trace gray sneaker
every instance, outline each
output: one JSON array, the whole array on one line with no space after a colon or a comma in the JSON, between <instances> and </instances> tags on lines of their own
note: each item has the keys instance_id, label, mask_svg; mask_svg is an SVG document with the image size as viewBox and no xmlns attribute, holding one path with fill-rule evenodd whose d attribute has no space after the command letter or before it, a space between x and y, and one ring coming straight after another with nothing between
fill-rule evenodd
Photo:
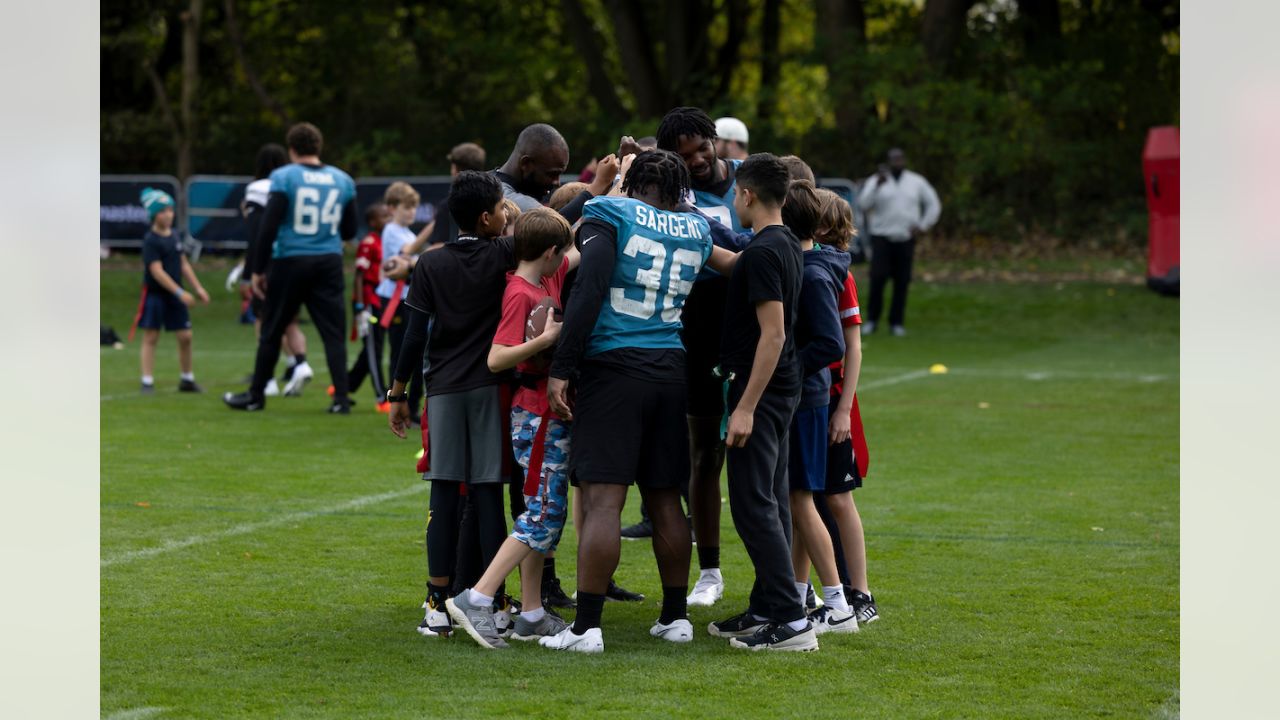
<instances>
[{"instance_id":1,"label":"gray sneaker","mask_svg":"<svg viewBox=\"0 0 1280 720\"><path fill-rule=\"evenodd\" d=\"M499 636L494 621L492 606L480 608L469 602L469 590L465 590L456 596L447 600L445 604L449 615L457 625L462 628L484 649L494 649L507 648L508 644Z\"/></svg>"},{"instance_id":2,"label":"gray sneaker","mask_svg":"<svg viewBox=\"0 0 1280 720\"><path fill-rule=\"evenodd\" d=\"M555 636L568 627L568 623L553 612L547 611L541 619L535 622L526 620L523 615L515 615L513 631L511 636L513 640L528 641L536 640L541 637Z\"/></svg>"}]
</instances>

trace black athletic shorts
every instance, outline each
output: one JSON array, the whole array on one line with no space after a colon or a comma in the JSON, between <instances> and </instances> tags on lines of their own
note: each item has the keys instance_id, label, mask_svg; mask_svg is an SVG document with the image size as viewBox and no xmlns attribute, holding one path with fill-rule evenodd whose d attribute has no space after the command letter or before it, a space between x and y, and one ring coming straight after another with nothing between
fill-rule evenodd
<instances>
[{"instance_id":1,"label":"black athletic shorts","mask_svg":"<svg viewBox=\"0 0 1280 720\"><path fill-rule=\"evenodd\" d=\"M834 445L828 445L827 454L826 484L822 494L833 495L851 491L862 486L862 482L854 457L851 439Z\"/></svg>"},{"instance_id":2,"label":"black athletic shorts","mask_svg":"<svg viewBox=\"0 0 1280 720\"><path fill-rule=\"evenodd\" d=\"M657 383L628 376L614 369L587 361L582 367L574 404L569 463L570 483L577 486L581 481L629 485L633 483L652 488L678 488L689 478L690 468L685 386L680 383Z\"/></svg>"},{"instance_id":3,"label":"black athletic shorts","mask_svg":"<svg viewBox=\"0 0 1280 720\"><path fill-rule=\"evenodd\" d=\"M728 277L714 276L696 282L685 303L682 315L682 338L686 351L686 374L688 399L686 413L693 417L723 417L725 411L722 380L714 375L713 370L719 362L721 341L728 290Z\"/></svg>"}]
</instances>

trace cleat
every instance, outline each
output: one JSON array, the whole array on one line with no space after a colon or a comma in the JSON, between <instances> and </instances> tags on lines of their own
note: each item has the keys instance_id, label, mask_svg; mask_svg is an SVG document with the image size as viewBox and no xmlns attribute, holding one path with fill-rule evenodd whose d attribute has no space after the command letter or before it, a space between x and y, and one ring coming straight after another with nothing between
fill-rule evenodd
<instances>
[{"instance_id":1,"label":"cleat","mask_svg":"<svg viewBox=\"0 0 1280 720\"><path fill-rule=\"evenodd\" d=\"M581 635L575 634L571 626L566 626L562 631L553 636L539 638L539 644L543 647L559 650L564 650L592 654L604 653L604 645L600 628L591 628Z\"/></svg>"},{"instance_id":2,"label":"cleat","mask_svg":"<svg viewBox=\"0 0 1280 720\"><path fill-rule=\"evenodd\" d=\"M178 387L178 392L185 393L203 393L204 389L193 380L181 380Z\"/></svg>"},{"instance_id":3,"label":"cleat","mask_svg":"<svg viewBox=\"0 0 1280 720\"><path fill-rule=\"evenodd\" d=\"M642 602L645 598L645 594L631 591L624 588L611 579L605 594L607 601L632 602Z\"/></svg>"},{"instance_id":4,"label":"cleat","mask_svg":"<svg viewBox=\"0 0 1280 720\"><path fill-rule=\"evenodd\" d=\"M481 608L471 604L469 600L470 591L464 591L456 596L446 600L445 604L450 618L484 649L501 649L509 646L500 636L494 622L494 613L491 606Z\"/></svg>"},{"instance_id":5,"label":"cleat","mask_svg":"<svg viewBox=\"0 0 1280 720\"><path fill-rule=\"evenodd\" d=\"M879 619L878 611L873 596L850 588L846 587L846 594L851 609L859 624L868 624Z\"/></svg>"},{"instance_id":6,"label":"cleat","mask_svg":"<svg viewBox=\"0 0 1280 720\"><path fill-rule=\"evenodd\" d=\"M659 638L675 643L687 643L693 641L693 626L687 618L674 619L670 624L663 624L660 620L655 622L650 631L651 636Z\"/></svg>"},{"instance_id":7,"label":"cleat","mask_svg":"<svg viewBox=\"0 0 1280 720\"><path fill-rule=\"evenodd\" d=\"M291 376L288 379L282 391L282 395L294 397L300 396L304 387L314 376L314 372L308 362L302 362L293 367Z\"/></svg>"},{"instance_id":8,"label":"cleat","mask_svg":"<svg viewBox=\"0 0 1280 720\"><path fill-rule=\"evenodd\" d=\"M249 411L262 411L266 405L263 398L254 399L248 391L240 393L225 393L223 397L223 401L229 408L238 410Z\"/></svg>"},{"instance_id":9,"label":"cleat","mask_svg":"<svg viewBox=\"0 0 1280 720\"><path fill-rule=\"evenodd\" d=\"M652 522L647 519L642 519L641 521L633 525L621 529L621 538L628 540L636 540L653 537L653 529Z\"/></svg>"},{"instance_id":10,"label":"cleat","mask_svg":"<svg viewBox=\"0 0 1280 720\"><path fill-rule=\"evenodd\" d=\"M854 633L858 631L856 615L852 612L839 610L827 605L809 613L808 617L814 628L815 634L820 635L828 632L837 633Z\"/></svg>"},{"instance_id":11,"label":"cleat","mask_svg":"<svg viewBox=\"0 0 1280 720\"><path fill-rule=\"evenodd\" d=\"M449 637L453 630L451 619L447 611L443 608L437 607L429 600L423 603L426 610L424 619L417 628L418 632L424 636L433 637Z\"/></svg>"},{"instance_id":12,"label":"cleat","mask_svg":"<svg viewBox=\"0 0 1280 720\"><path fill-rule=\"evenodd\" d=\"M563 592L559 578L543 579L541 590L542 600L542 605L547 608L576 609L576 602Z\"/></svg>"},{"instance_id":13,"label":"cleat","mask_svg":"<svg viewBox=\"0 0 1280 720\"><path fill-rule=\"evenodd\" d=\"M699 578L687 599L687 605L693 607L709 607L713 605L723 596L724 584L718 569L714 570L705 570L701 571Z\"/></svg>"},{"instance_id":14,"label":"cleat","mask_svg":"<svg viewBox=\"0 0 1280 720\"><path fill-rule=\"evenodd\" d=\"M708 632L713 636L727 638L733 638L751 635L767 625L767 621L757 619L748 612L744 612L718 622L713 622L708 625Z\"/></svg>"},{"instance_id":15,"label":"cleat","mask_svg":"<svg viewBox=\"0 0 1280 720\"><path fill-rule=\"evenodd\" d=\"M543 637L551 637L557 635L569 627L567 622L551 610L546 610L546 614L539 620L535 622L526 620L522 615L516 615L512 629L511 640L528 641L537 640Z\"/></svg>"},{"instance_id":16,"label":"cleat","mask_svg":"<svg viewBox=\"0 0 1280 720\"><path fill-rule=\"evenodd\" d=\"M809 652L818 650L819 648L813 624L809 622L802 630L793 630L785 623L769 623L750 636L736 637L730 640L730 647L755 651L776 651Z\"/></svg>"}]
</instances>

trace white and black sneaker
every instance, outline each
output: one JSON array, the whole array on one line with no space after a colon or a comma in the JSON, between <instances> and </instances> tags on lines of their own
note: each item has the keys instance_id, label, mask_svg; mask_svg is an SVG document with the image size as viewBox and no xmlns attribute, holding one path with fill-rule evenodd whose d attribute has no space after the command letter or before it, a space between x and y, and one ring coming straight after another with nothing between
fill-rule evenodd
<instances>
[{"instance_id":1,"label":"white and black sneaker","mask_svg":"<svg viewBox=\"0 0 1280 720\"><path fill-rule=\"evenodd\" d=\"M504 594L495 598L495 603L494 622L498 635L504 638L509 636L513 627L513 613L518 614L519 610L515 607L512 598L508 595Z\"/></svg>"},{"instance_id":2,"label":"white and black sneaker","mask_svg":"<svg viewBox=\"0 0 1280 720\"><path fill-rule=\"evenodd\" d=\"M240 393L234 393L228 392L224 394L223 399L224 403L231 409L246 411L260 411L264 409L265 405L265 401L261 398L254 398L248 391Z\"/></svg>"},{"instance_id":3,"label":"white and black sneaker","mask_svg":"<svg viewBox=\"0 0 1280 720\"><path fill-rule=\"evenodd\" d=\"M760 629L752 635L730 639L730 647L755 651L776 651L809 652L819 650L815 629L811 622L807 622L802 630L792 630L787 623L770 623Z\"/></svg>"},{"instance_id":4,"label":"white and black sneaker","mask_svg":"<svg viewBox=\"0 0 1280 720\"><path fill-rule=\"evenodd\" d=\"M744 612L718 622L713 622L708 625L708 632L713 636L725 638L733 638L751 635L767 625L768 621L756 619L750 612Z\"/></svg>"},{"instance_id":5,"label":"white and black sneaker","mask_svg":"<svg viewBox=\"0 0 1280 720\"><path fill-rule=\"evenodd\" d=\"M816 634L820 635L828 632L839 633L853 633L858 631L858 625L854 612L835 609L828 604L808 614L808 618L813 625Z\"/></svg>"},{"instance_id":6,"label":"white and black sneaker","mask_svg":"<svg viewBox=\"0 0 1280 720\"><path fill-rule=\"evenodd\" d=\"M453 631L452 621L445 607L435 605L429 598L424 604L426 611L424 619L416 629L420 634L430 637L449 637Z\"/></svg>"},{"instance_id":7,"label":"white and black sneaker","mask_svg":"<svg viewBox=\"0 0 1280 720\"><path fill-rule=\"evenodd\" d=\"M314 376L314 372L308 363L305 361L294 366L291 374L284 386L281 393L286 396L300 396L306 384L310 382Z\"/></svg>"},{"instance_id":8,"label":"white and black sneaker","mask_svg":"<svg viewBox=\"0 0 1280 720\"><path fill-rule=\"evenodd\" d=\"M678 618L667 624L662 623L660 619L656 621L650 631L651 636L659 638L675 643L690 643L693 639L693 626L687 618Z\"/></svg>"},{"instance_id":9,"label":"white and black sneaker","mask_svg":"<svg viewBox=\"0 0 1280 720\"><path fill-rule=\"evenodd\" d=\"M873 595L846 587L846 596L853 613L859 624L867 624L880 619Z\"/></svg>"},{"instance_id":10,"label":"white and black sneaker","mask_svg":"<svg viewBox=\"0 0 1280 720\"><path fill-rule=\"evenodd\" d=\"M567 626L556 635L539 638L539 643L542 647L591 654L604 653L604 645L600 628L591 628L581 635L574 634L572 626Z\"/></svg>"}]
</instances>

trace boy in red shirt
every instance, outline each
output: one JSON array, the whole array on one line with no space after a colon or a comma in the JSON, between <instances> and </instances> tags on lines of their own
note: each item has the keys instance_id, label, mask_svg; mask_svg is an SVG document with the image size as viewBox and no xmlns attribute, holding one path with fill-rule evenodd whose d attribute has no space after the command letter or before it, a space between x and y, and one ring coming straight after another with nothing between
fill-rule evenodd
<instances>
[{"instance_id":1,"label":"boy in red shirt","mask_svg":"<svg viewBox=\"0 0 1280 720\"><path fill-rule=\"evenodd\" d=\"M383 386L381 366L382 350L386 331L376 320L376 315L382 311L382 301L375 291L380 279L380 269L382 261L382 248L381 231L390 218L390 211L383 202L375 202L366 209L366 222L369 232L358 244L354 265L353 302L353 338L363 338L364 346L348 373L349 393L354 394L366 376L370 377L380 412L386 412L385 390Z\"/></svg>"},{"instance_id":2,"label":"boy in red shirt","mask_svg":"<svg viewBox=\"0 0 1280 720\"><path fill-rule=\"evenodd\" d=\"M526 341L526 329L532 310L548 297L558 306L566 274L578 265L579 254L572 244L569 222L551 209L540 208L521 214L515 225L514 251L520 262L515 272L508 274L502 305L502 316L486 361L491 372L497 373L514 368L520 384L512 399L510 430L517 461L525 470L525 512L517 518L512 531L476 585L445 601L451 618L484 648L507 647L494 622L494 598L507 575L519 565L524 606L515 621L513 639L528 640L558 634L567 623L541 606L541 580L544 556L556 547L566 520L568 480L569 423L550 412L546 391L549 354L559 335L561 323L549 313L541 335Z\"/></svg>"}]
</instances>

